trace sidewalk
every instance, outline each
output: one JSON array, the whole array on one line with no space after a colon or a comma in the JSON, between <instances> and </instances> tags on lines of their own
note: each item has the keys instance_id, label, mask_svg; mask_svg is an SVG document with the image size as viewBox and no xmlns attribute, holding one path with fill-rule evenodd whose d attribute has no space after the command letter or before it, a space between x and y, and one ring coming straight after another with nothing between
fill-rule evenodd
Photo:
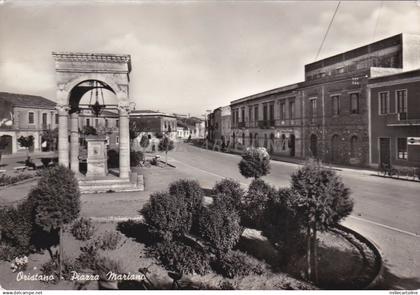
<instances>
[{"instance_id":1,"label":"sidewalk","mask_svg":"<svg viewBox=\"0 0 420 295\"><path fill-rule=\"evenodd\" d=\"M378 170L366 168L356 167L352 167L334 164L327 163L323 163L324 166L329 167L329 168L334 170L347 172L362 173L368 175L377 174ZM282 162L299 165L303 165L307 160L301 158L297 158L275 155L271 155L271 159L275 161ZM232 154L241 155L241 152L239 151L230 150L230 152L226 152L220 151L217 149L212 149L210 148L206 150L224 153L228 154ZM206 149L205 147L192 144L190 145L199 148Z\"/></svg>"}]
</instances>

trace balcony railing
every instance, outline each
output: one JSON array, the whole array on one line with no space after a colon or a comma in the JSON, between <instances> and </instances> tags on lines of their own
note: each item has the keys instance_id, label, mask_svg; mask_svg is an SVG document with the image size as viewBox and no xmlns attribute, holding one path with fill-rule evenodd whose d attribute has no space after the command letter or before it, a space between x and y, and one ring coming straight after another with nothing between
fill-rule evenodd
<instances>
[{"instance_id":1,"label":"balcony railing","mask_svg":"<svg viewBox=\"0 0 420 295\"><path fill-rule=\"evenodd\" d=\"M296 126L301 124L301 119L295 118L291 119L280 119L276 120L275 126L276 125L277 127L286 126Z\"/></svg>"},{"instance_id":2,"label":"balcony railing","mask_svg":"<svg viewBox=\"0 0 420 295\"><path fill-rule=\"evenodd\" d=\"M420 113L413 113L401 112L403 113L398 113L386 116L386 122L387 126L420 126Z\"/></svg>"},{"instance_id":3,"label":"balcony railing","mask_svg":"<svg viewBox=\"0 0 420 295\"><path fill-rule=\"evenodd\" d=\"M262 129L268 129L272 127L275 127L275 120L262 120L258 121L258 127Z\"/></svg>"},{"instance_id":4,"label":"balcony railing","mask_svg":"<svg viewBox=\"0 0 420 295\"><path fill-rule=\"evenodd\" d=\"M238 122L238 128L245 128L246 126L246 122Z\"/></svg>"}]
</instances>

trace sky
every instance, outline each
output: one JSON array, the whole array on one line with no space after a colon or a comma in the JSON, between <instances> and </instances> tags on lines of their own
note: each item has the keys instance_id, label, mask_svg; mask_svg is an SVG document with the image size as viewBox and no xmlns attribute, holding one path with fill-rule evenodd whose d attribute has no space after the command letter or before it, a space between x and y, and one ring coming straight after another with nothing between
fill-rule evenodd
<instances>
[{"instance_id":1,"label":"sky","mask_svg":"<svg viewBox=\"0 0 420 295\"><path fill-rule=\"evenodd\" d=\"M201 116L208 110L227 105L233 100L274 88L302 81L304 77L304 65L315 61L316 54L338 2L334 1L108 1L62 1L0 0L0 91L39 95L55 100L56 89L54 64L51 53L55 51L130 54L132 61L132 71L130 75L130 97L136 104L136 109L149 109ZM420 34L420 1L342 1L318 59L323 58L403 32Z\"/></svg>"}]
</instances>

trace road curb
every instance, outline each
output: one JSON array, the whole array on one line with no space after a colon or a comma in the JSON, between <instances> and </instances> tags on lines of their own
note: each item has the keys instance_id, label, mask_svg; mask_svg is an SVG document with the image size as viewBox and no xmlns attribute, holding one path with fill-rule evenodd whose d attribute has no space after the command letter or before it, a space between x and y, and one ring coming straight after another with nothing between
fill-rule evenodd
<instances>
[{"instance_id":1,"label":"road curb","mask_svg":"<svg viewBox=\"0 0 420 295\"><path fill-rule=\"evenodd\" d=\"M371 290L376 288L382 280L383 278L384 270L383 255L379 249L375 244L374 242L365 237L359 233L347 227L340 224L339 224L335 227L338 229L349 233L353 235L360 241L367 245L372 251L375 254L376 258L375 265L376 270L376 274L375 276L369 284L365 287L363 289L367 290Z\"/></svg>"}]
</instances>

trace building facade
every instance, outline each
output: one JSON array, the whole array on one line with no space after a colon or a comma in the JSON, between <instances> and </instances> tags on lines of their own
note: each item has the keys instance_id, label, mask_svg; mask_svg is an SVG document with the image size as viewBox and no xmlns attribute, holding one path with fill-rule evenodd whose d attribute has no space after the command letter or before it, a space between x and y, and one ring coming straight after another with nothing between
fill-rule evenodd
<instances>
[{"instance_id":1,"label":"building facade","mask_svg":"<svg viewBox=\"0 0 420 295\"><path fill-rule=\"evenodd\" d=\"M370 145L369 154L369 164L374 167L379 167L385 165L413 167L420 167L420 70L416 70L370 78L368 86L369 90L369 103L370 107L369 120Z\"/></svg>"},{"instance_id":2,"label":"building facade","mask_svg":"<svg viewBox=\"0 0 420 295\"><path fill-rule=\"evenodd\" d=\"M301 136L302 138L301 94L298 90L298 84L294 84L281 87L261 93L242 98L231 102L231 135L230 140L237 149L237 145L245 148L249 146L260 147L265 147L273 155L297 157L303 157L302 151Z\"/></svg>"},{"instance_id":3,"label":"building facade","mask_svg":"<svg viewBox=\"0 0 420 295\"><path fill-rule=\"evenodd\" d=\"M160 138L165 134L165 135L169 136L172 140L176 140L177 134L177 120L175 116L157 111L147 110L135 110L130 113L130 123L135 122L141 127L142 131L137 138L133 139L131 144L133 149L138 150L144 150L144 148L140 146L141 137L145 134L149 137L150 141L149 147L146 148L147 151L158 151L158 146Z\"/></svg>"},{"instance_id":4,"label":"building facade","mask_svg":"<svg viewBox=\"0 0 420 295\"><path fill-rule=\"evenodd\" d=\"M368 90L367 86L369 77L376 71L389 72L412 69L420 66L420 36L400 34L395 36L364 46L309 64L305 65L305 81L301 83L299 87L303 94L304 122L304 149L306 157L315 157L327 163L361 166L367 166L369 162L369 136L368 131L369 119Z\"/></svg>"},{"instance_id":5,"label":"building facade","mask_svg":"<svg viewBox=\"0 0 420 295\"><path fill-rule=\"evenodd\" d=\"M19 146L18 138L22 136L26 137L30 135L34 137L34 142L33 147L34 151L40 151L42 147L42 134L45 130L54 129L58 126L58 117L55 109L56 103L43 97L30 95L1 92L0 95L0 135L2 142L6 144L3 149L3 154L8 154L15 153L26 148Z\"/></svg>"},{"instance_id":6,"label":"building facade","mask_svg":"<svg viewBox=\"0 0 420 295\"><path fill-rule=\"evenodd\" d=\"M231 102L231 141L242 146L264 146L274 155L308 158L313 157L327 163L358 166L369 166L369 117L368 88L369 78L377 75L392 74L420 68L420 35L400 34L305 65L305 81L267 91L239 99ZM218 116L213 116L212 120L216 120Z\"/></svg>"}]
</instances>

